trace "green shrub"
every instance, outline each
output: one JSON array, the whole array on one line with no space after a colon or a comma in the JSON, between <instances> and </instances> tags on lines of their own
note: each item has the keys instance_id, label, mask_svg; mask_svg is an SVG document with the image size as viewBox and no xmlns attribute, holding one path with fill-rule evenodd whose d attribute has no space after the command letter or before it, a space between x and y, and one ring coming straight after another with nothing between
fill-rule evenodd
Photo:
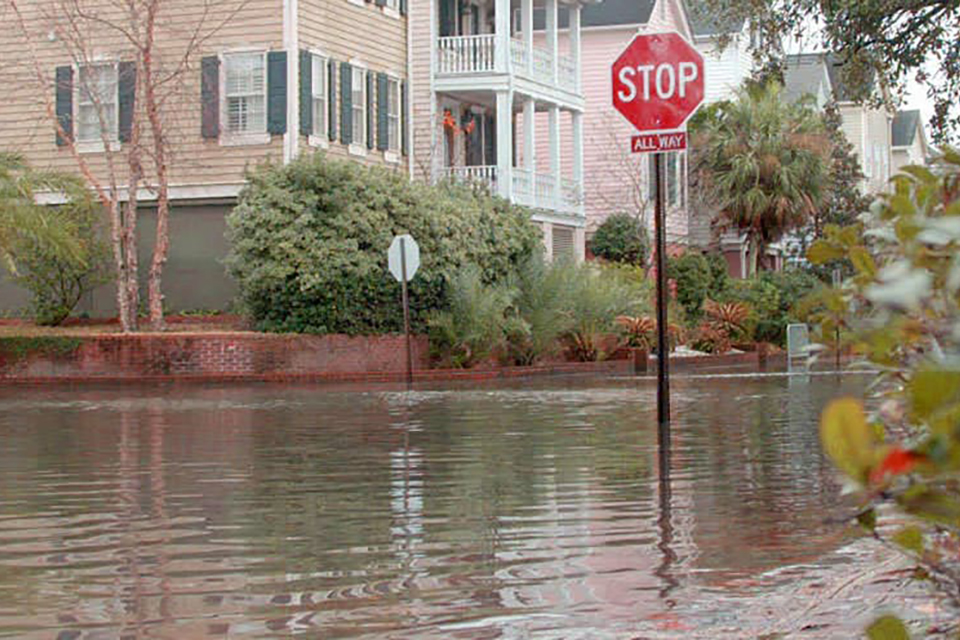
<instances>
[{"instance_id":1,"label":"green shrub","mask_svg":"<svg viewBox=\"0 0 960 640\"><path fill-rule=\"evenodd\" d=\"M17 239L12 251L18 270L10 279L31 292L30 312L36 324L54 326L61 324L72 312L84 295L96 288L111 281L112 273L110 265L111 249L105 239L101 219L102 209L86 193L78 194L68 203L48 211L49 221L73 239L76 249L74 254L66 254L58 248L31 235L25 235Z\"/></svg>"},{"instance_id":2,"label":"green shrub","mask_svg":"<svg viewBox=\"0 0 960 640\"><path fill-rule=\"evenodd\" d=\"M647 259L649 248L649 242L646 229L639 218L625 213L619 213L610 216L597 228L590 244L591 251L595 256L613 262L643 265Z\"/></svg>"},{"instance_id":3,"label":"green shrub","mask_svg":"<svg viewBox=\"0 0 960 640\"><path fill-rule=\"evenodd\" d=\"M414 331L424 331L428 312L447 308L446 278L468 264L477 265L484 283L496 282L509 276L541 246L542 236L527 210L479 190L450 184L434 186L409 181L403 174L383 168L369 168L354 162L330 160L319 154L301 157L284 167L268 163L251 172L236 208L227 218L231 249L227 259L228 271L238 283L241 306L261 330L324 333L370 334L400 331L403 327L398 284L388 272L386 253L394 235L410 232L421 247L421 268L410 284L411 320Z\"/></svg>"},{"instance_id":4,"label":"green shrub","mask_svg":"<svg viewBox=\"0 0 960 640\"><path fill-rule=\"evenodd\" d=\"M543 358L557 353L560 347L559 339L570 328L572 319L567 311L569 304L569 280L565 269L557 263L547 263L539 256L534 256L526 262L512 281L516 293L513 316L506 328L507 348L506 359L513 364L530 365Z\"/></svg>"},{"instance_id":5,"label":"green shrub","mask_svg":"<svg viewBox=\"0 0 960 640\"><path fill-rule=\"evenodd\" d=\"M685 317L692 325L696 325L703 314L703 303L708 297L715 299L722 297L729 287L731 282L722 258L715 256L708 257L696 251L688 251L676 258L669 258L667 266L667 276L676 282L677 302L682 306Z\"/></svg>"},{"instance_id":6,"label":"green shrub","mask_svg":"<svg viewBox=\"0 0 960 640\"><path fill-rule=\"evenodd\" d=\"M801 321L802 312L800 302L812 292L823 285L815 276L800 270L793 269L781 272L762 272L756 278L734 281L724 298L725 301L747 303L753 311L753 340L785 346L786 328L788 324Z\"/></svg>"},{"instance_id":7,"label":"green shrub","mask_svg":"<svg viewBox=\"0 0 960 640\"><path fill-rule=\"evenodd\" d=\"M452 278L448 291L448 310L434 312L428 316L429 335L432 354L444 367L468 368L487 359L504 345L507 320L506 313L515 296L515 290L503 283L491 285L484 284L478 268L470 266L460 271Z\"/></svg>"},{"instance_id":8,"label":"green shrub","mask_svg":"<svg viewBox=\"0 0 960 640\"><path fill-rule=\"evenodd\" d=\"M616 331L616 319L620 316L635 313L644 307L644 293L614 272L606 271L587 265L565 264L556 268L566 269L569 295L567 312L573 321L562 337L570 354L576 359L582 361L594 361L606 355L602 351L602 339Z\"/></svg>"}]
</instances>

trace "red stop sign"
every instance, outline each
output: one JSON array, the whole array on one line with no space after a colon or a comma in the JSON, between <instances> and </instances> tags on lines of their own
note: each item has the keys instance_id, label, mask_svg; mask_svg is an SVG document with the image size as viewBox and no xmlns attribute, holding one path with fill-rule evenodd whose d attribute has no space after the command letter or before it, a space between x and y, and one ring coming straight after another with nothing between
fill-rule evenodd
<instances>
[{"instance_id":1,"label":"red stop sign","mask_svg":"<svg viewBox=\"0 0 960 640\"><path fill-rule=\"evenodd\" d=\"M679 130L702 102L704 95L704 63L702 55L677 32L652 34L638 34L614 62L612 68L613 105L622 114L640 131Z\"/></svg>"}]
</instances>

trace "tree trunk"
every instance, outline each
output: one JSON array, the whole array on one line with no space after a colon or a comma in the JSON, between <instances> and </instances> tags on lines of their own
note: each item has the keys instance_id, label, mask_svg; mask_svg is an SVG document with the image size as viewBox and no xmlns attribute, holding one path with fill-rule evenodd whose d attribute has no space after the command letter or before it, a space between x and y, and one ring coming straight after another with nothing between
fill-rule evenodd
<instances>
[{"instance_id":1,"label":"tree trunk","mask_svg":"<svg viewBox=\"0 0 960 640\"><path fill-rule=\"evenodd\" d=\"M162 284L162 275L169 248L169 189L166 156L165 152L166 140L164 134L154 78L153 55L156 15L159 9L160 0L153 0L148 7L145 44L142 50L143 84L146 113L150 124L153 147L153 157L156 169L157 191L156 235L148 282L149 319L153 330L164 330L164 318Z\"/></svg>"},{"instance_id":2,"label":"tree trunk","mask_svg":"<svg viewBox=\"0 0 960 640\"><path fill-rule=\"evenodd\" d=\"M136 324L130 325L129 303L126 286L127 278L127 263L125 255L125 229L120 203L115 199L110 203L109 212L111 223L111 241L113 252L116 277L116 298L119 321L123 332L136 331Z\"/></svg>"}]
</instances>

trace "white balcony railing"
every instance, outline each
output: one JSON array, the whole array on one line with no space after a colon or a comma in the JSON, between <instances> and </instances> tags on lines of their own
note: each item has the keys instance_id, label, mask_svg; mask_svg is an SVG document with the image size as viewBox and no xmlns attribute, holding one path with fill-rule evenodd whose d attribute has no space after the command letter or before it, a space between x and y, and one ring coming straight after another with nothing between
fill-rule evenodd
<instances>
[{"instance_id":1,"label":"white balcony railing","mask_svg":"<svg viewBox=\"0 0 960 640\"><path fill-rule=\"evenodd\" d=\"M492 72L496 70L495 47L495 35L486 35L439 37L437 51L438 61L438 73L454 75L459 74Z\"/></svg>"},{"instance_id":2,"label":"white balcony railing","mask_svg":"<svg viewBox=\"0 0 960 640\"><path fill-rule=\"evenodd\" d=\"M443 168L442 173L443 178L460 182L484 187L490 190L491 193L497 193L497 166L493 165L481 165L479 166L470 166L448 167Z\"/></svg>"},{"instance_id":3,"label":"white balcony railing","mask_svg":"<svg viewBox=\"0 0 960 640\"><path fill-rule=\"evenodd\" d=\"M559 183L553 174L534 173L520 167L513 167L511 171L512 175L512 202L532 208L582 216L582 185L564 177ZM490 193L498 193L498 167L494 165L445 167L440 170L438 178L479 186L489 189Z\"/></svg>"},{"instance_id":4,"label":"white balcony railing","mask_svg":"<svg viewBox=\"0 0 960 640\"><path fill-rule=\"evenodd\" d=\"M523 40L516 38L510 38L509 55L502 61L497 54L498 43L495 34L448 36L439 38L437 45L437 74L441 76L451 76L482 73L503 73L512 72L518 76L546 84L559 86L567 90L576 90L577 62L568 56L558 56L555 77L554 72L553 56L550 51L538 47L528 48ZM507 63L508 58L510 70L501 67Z\"/></svg>"}]
</instances>

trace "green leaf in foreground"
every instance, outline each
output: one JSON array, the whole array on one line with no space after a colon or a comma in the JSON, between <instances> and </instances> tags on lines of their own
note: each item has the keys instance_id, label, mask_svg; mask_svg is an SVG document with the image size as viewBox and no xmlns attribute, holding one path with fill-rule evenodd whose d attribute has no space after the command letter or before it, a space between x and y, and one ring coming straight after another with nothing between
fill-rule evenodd
<instances>
[{"instance_id":1,"label":"green leaf in foreground","mask_svg":"<svg viewBox=\"0 0 960 640\"><path fill-rule=\"evenodd\" d=\"M910 640L910 636L904 624L896 617L892 615L885 615L875 620L867 629L867 637L871 640Z\"/></svg>"}]
</instances>

